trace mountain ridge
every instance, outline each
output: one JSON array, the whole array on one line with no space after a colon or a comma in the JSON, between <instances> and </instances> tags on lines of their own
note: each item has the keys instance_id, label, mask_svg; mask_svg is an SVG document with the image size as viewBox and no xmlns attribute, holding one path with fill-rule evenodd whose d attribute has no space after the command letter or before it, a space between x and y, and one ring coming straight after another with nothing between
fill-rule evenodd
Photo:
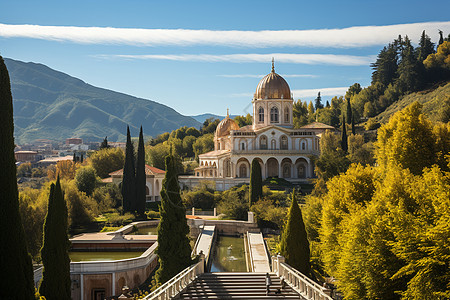
<instances>
[{"instance_id":1,"label":"mountain ridge","mask_svg":"<svg viewBox=\"0 0 450 300\"><path fill-rule=\"evenodd\" d=\"M182 115L171 108L157 102L94 86L67 74L53 69L43 64L30 62L24 62L8 58L4 58L10 75L14 107L15 133L16 143L25 143L41 138L56 140L63 140L69 137L79 137L91 141L99 141L107 136L110 141L125 141L126 126L129 125L133 135L137 134L141 123L147 136L153 136L185 126L199 128L202 124L191 117Z\"/></svg>"}]
</instances>

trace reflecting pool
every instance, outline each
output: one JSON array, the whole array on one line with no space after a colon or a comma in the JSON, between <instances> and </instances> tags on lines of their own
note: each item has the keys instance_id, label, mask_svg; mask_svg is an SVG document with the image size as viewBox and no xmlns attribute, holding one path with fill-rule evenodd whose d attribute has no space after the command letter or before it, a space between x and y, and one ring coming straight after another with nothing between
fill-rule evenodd
<instances>
[{"instance_id":1,"label":"reflecting pool","mask_svg":"<svg viewBox=\"0 0 450 300\"><path fill-rule=\"evenodd\" d=\"M143 227L136 229L138 230L129 234L140 235L157 235L157 226L149 226L147 227Z\"/></svg>"},{"instance_id":2,"label":"reflecting pool","mask_svg":"<svg viewBox=\"0 0 450 300\"><path fill-rule=\"evenodd\" d=\"M229 236L221 236L219 235L216 240L212 254L212 261L211 268L210 272L247 272L245 253L244 246L244 238Z\"/></svg>"},{"instance_id":3,"label":"reflecting pool","mask_svg":"<svg viewBox=\"0 0 450 300\"><path fill-rule=\"evenodd\" d=\"M69 257L72 262L87 261L109 261L139 257L144 252L140 251L101 251L97 252L81 251L73 251L69 253Z\"/></svg>"}]
</instances>

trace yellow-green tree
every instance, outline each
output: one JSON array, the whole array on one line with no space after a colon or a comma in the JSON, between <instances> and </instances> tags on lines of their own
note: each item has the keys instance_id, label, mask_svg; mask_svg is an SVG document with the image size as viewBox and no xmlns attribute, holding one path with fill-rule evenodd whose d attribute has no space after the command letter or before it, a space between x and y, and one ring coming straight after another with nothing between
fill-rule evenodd
<instances>
[{"instance_id":1,"label":"yellow-green tree","mask_svg":"<svg viewBox=\"0 0 450 300\"><path fill-rule=\"evenodd\" d=\"M124 151L119 148L104 148L95 152L91 155L89 159L90 163L95 170L97 175L101 178L105 178L108 177L109 173L116 171L123 168L124 162Z\"/></svg>"},{"instance_id":2,"label":"yellow-green tree","mask_svg":"<svg viewBox=\"0 0 450 300\"><path fill-rule=\"evenodd\" d=\"M376 143L376 156L378 164L386 168L397 165L403 168L407 168L414 174L420 174L423 168L431 166L435 161L435 142L433 137L432 126L431 122L427 120L422 112L422 105L417 102L414 102L403 110L398 112L392 116L388 123L382 126L378 132L378 139Z\"/></svg>"}]
</instances>

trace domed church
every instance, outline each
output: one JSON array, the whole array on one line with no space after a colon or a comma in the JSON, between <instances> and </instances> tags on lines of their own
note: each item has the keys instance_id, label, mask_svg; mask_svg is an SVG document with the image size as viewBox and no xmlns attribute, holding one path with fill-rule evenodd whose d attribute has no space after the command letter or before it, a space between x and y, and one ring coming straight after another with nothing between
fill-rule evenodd
<instances>
[{"instance_id":1,"label":"domed church","mask_svg":"<svg viewBox=\"0 0 450 300\"><path fill-rule=\"evenodd\" d=\"M217 190L224 190L241 183L249 183L252 159L257 159L261 166L263 180L269 177L283 178L294 183L301 183L314 176L313 157L319 156L319 142L321 134L326 130L336 130L331 126L316 122L297 129L293 129L293 97L288 84L283 77L275 72L273 60L272 69L258 84L252 100L253 108L253 117L252 124L240 128L236 122L228 115L218 124L214 137L214 151L199 155L199 167L195 169L194 176L179 176L180 184L189 187L197 186L202 180L214 181Z\"/></svg>"}]
</instances>

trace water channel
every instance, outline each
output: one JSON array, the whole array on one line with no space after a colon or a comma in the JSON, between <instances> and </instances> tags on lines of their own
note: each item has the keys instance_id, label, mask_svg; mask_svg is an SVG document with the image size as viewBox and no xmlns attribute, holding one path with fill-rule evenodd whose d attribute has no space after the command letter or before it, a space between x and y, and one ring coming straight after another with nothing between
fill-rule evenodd
<instances>
[{"instance_id":1,"label":"water channel","mask_svg":"<svg viewBox=\"0 0 450 300\"><path fill-rule=\"evenodd\" d=\"M157 226L149 226L147 227L141 227L137 229L138 230L133 232L130 234L139 235L157 235Z\"/></svg>"},{"instance_id":2,"label":"water channel","mask_svg":"<svg viewBox=\"0 0 450 300\"><path fill-rule=\"evenodd\" d=\"M219 235L214 245L212 255L212 259L211 268L210 272L247 272L244 244L244 238L240 237Z\"/></svg>"}]
</instances>

